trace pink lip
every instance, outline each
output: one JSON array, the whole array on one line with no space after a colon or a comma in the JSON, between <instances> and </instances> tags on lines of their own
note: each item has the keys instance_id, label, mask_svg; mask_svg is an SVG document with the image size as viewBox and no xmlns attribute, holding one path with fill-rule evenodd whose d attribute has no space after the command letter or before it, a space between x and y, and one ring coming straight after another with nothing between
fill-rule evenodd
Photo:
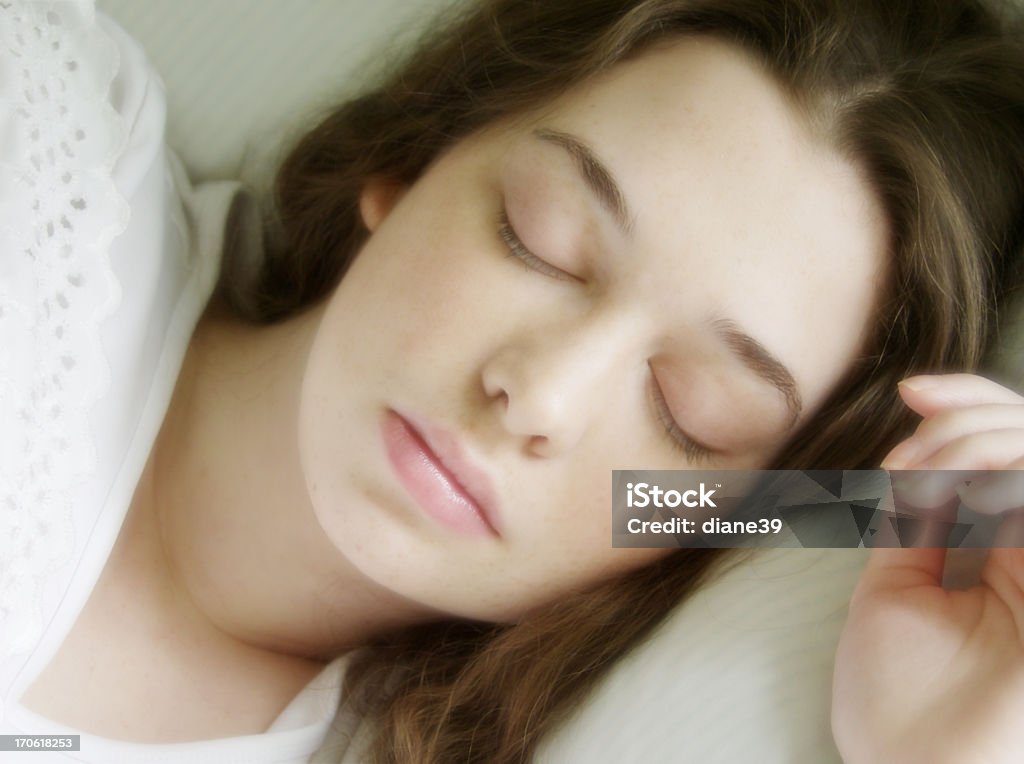
<instances>
[{"instance_id":1,"label":"pink lip","mask_svg":"<svg viewBox=\"0 0 1024 764\"><path fill-rule=\"evenodd\" d=\"M498 506L490 477L470 461L458 439L452 434L414 417L387 410L382 420L381 429L388 457L401 483L427 514L452 529L467 535L485 535L500 536L497 526Z\"/></svg>"}]
</instances>

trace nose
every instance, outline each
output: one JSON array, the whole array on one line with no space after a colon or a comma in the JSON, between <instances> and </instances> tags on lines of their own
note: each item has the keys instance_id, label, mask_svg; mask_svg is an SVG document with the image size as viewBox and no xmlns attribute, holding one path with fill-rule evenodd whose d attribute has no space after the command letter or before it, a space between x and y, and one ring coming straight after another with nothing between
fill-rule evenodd
<instances>
[{"instance_id":1,"label":"nose","mask_svg":"<svg viewBox=\"0 0 1024 764\"><path fill-rule=\"evenodd\" d=\"M612 321L580 320L572 326L544 326L522 331L504 343L484 364L482 380L485 393L497 408L504 427L509 433L524 439L526 448L535 456L552 457L569 451L578 444L596 418L607 415L609 408L615 404L613 387L625 361L629 345L621 328Z\"/></svg>"}]
</instances>

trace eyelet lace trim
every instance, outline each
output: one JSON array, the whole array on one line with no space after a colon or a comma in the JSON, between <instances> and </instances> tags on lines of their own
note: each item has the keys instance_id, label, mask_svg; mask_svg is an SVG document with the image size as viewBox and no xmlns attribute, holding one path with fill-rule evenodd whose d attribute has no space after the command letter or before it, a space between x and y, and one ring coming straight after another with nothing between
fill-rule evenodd
<instances>
[{"instance_id":1,"label":"eyelet lace trim","mask_svg":"<svg viewBox=\"0 0 1024 764\"><path fill-rule=\"evenodd\" d=\"M114 163L127 144L128 126L110 102L111 85L120 65L117 47L96 23L94 4L87 0L0 0L0 659L32 649L43 631L42 592L48 577L73 557L76 531L71 511L76 483L96 470L96 451L87 416L89 409L110 387L110 369L100 342L99 326L121 303L121 287L111 269L108 252L111 241L126 229L131 210L111 179Z\"/></svg>"}]
</instances>

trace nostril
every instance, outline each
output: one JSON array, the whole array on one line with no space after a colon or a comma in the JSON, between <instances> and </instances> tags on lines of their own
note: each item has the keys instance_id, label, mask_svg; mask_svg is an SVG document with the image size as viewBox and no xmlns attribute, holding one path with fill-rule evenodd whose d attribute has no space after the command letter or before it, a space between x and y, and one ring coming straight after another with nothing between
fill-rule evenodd
<instances>
[{"instance_id":1,"label":"nostril","mask_svg":"<svg viewBox=\"0 0 1024 764\"><path fill-rule=\"evenodd\" d=\"M550 456L550 439L546 436L537 435L530 438L527 447L529 452L534 456L544 458Z\"/></svg>"},{"instance_id":2,"label":"nostril","mask_svg":"<svg viewBox=\"0 0 1024 764\"><path fill-rule=\"evenodd\" d=\"M493 401L500 401L503 408L507 410L510 404L510 396L508 392L508 379L498 370L494 368L487 368L482 375L482 383L483 391L487 398Z\"/></svg>"},{"instance_id":3,"label":"nostril","mask_svg":"<svg viewBox=\"0 0 1024 764\"><path fill-rule=\"evenodd\" d=\"M505 386L497 383L489 383L485 380L484 387L484 392L489 398L500 403L501 407L505 410L509 409L510 401L510 397Z\"/></svg>"}]
</instances>

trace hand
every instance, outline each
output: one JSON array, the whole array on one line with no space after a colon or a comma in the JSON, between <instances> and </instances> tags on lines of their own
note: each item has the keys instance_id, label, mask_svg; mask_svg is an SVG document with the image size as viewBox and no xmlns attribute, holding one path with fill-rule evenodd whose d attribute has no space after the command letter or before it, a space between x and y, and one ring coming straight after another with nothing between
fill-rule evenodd
<instances>
[{"instance_id":1,"label":"hand","mask_svg":"<svg viewBox=\"0 0 1024 764\"><path fill-rule=\"evenodd\" d=\"M1024 548L992 548L977 585L967 591L946 591L941 586L946 550L942 548L874 548L851 600L848 618L838 646L833 683L832 729L846 764L1007 764L1024 762ZM924 418L914 435L897 446L882 463L888 469L1024 470L1024 397L979 376L957 375L913 377L901 384L900 394L907 405ZM1012 511L1000 528L1001 536L1018 534L1024 526L1019 506L1024 496L1006 488L1003 474L987 498L979 484L979 502L991 512Z\"/></svg>"}]
</instances>

